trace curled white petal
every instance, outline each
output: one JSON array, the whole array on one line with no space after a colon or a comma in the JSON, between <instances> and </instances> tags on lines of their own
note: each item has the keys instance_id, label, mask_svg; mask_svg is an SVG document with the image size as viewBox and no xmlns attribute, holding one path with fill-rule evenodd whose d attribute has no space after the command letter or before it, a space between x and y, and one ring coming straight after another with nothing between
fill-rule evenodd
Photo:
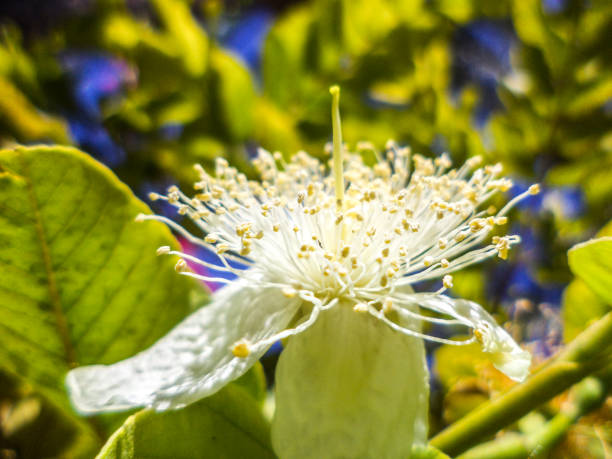
<instances>
[{"instance_id":1,"label":"curled white petal","mask_svg":"<svg viewBox=\"0 0 612 459\"><path fill-rule=\"evenodd\" d=\"M488 353L493 365L513 380L522 381L527 377L531 363L531 355L520 347L504 329L498 325L490 314L478 304L467 300L451 298L447 296L425 293L417 294L399 294L393 303L410 312L409 307L416 305L446 316L452 317L455 321L473 330L475 339L481 343L484 352ZM474 340L456 341L449 344L467 344ZM407 334L414 334L413 330L407 329ZM441 340L433 337L425 339Z\"/></svg>"},{"instance_id":2,"label":"curled white petal","mask_svg":"<svg viewBox=\"0 0 612 459\"><path fill-rule=\"evenodd\" d=\"M179 408L220 390L224 385L242 375L261 357L272 343L267 339L284 330L299 308L300 299L285 298L277 288L253 288L239 281L220 290L211 304L200 309L189 316L150 348L130 358L111 365L84 366L73 370L67 375L66 382L74 408L84 414L123 410L136 407L152 407L157 410ZM238 344L244 355L236 356L231 350Z\"/></svg>"}]
</instances>

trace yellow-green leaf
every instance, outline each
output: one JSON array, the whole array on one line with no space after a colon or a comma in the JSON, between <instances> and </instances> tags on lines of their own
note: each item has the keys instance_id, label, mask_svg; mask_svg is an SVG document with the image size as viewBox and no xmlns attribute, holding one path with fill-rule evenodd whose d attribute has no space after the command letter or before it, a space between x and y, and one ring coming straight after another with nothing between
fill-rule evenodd
<instances>
[{"instance_id":1,"label":"yellow-green leaf","mask_svg":"<svg viewBox=\"0 0 612 459\"><path fill-rule=\"evenodd\" d=\"M612 304L612 237L601 237L577 245L570 249L568 253L569 266L574 274L579 277L607 304Z\"/></svg>"},{"instance_id":2,"label":"yellow-green leaf","mask_svg":"<svg viewBox=\"0 0 612 459\"><path fill-rule=\"evenodd\" d=\"M0 367L24 379L75 419L65 394L64 377L69 369L79 365L114 362L130 356L153 343L189 312L189 296L195 284L175 273L170 259L157 257L154 250L161 245L178 246L166 226L152 222L138 223L133 220L137 214L150 212L112 172L83 153L73 148L37 146L0 151L0 269Z\"/></svg>"},{"instance_id":3,"label":"yellow-green leaf","mask_svg":"<svg viewBox=\"0 0 612 459\"><path fill-rule=\"evenodd\" d=\"M209 458L275 458L269 439L269 425L263 417L256 404L241 388L231 385L214 395L204 399L183 409L158 413L148 410L141 411L127 419L123 426L115 432L96 458L120 458L125 459L149 457L174 459Z\"/></svg>"}]
</instances>

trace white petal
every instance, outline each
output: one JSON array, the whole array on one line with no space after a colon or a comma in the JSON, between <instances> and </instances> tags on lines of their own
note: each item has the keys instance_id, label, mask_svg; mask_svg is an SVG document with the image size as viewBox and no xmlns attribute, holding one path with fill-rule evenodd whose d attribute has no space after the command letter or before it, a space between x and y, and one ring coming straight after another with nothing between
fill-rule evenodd
<instances>
[{"instance_id":1,"label":"white petal","mask_svg":"<svg viewBox=\"0 0 612 459\"><path fill-rule=\"evenodd\" d=\"M471 301L451 298L446 296L426 293L421 294L401 295L397 304L414 304L454 318L462 324L473 329L476 337L483 347L483 351L490 354L491 360L495 367L514 380L521 381L527 377L531 361L531 355L522 349L503 328L498 325L490 314L479 305Z\"/></svg>"},{"instance_id":2,"label":"white petal","mask_svg":"<svg viewBox=\"0 0 612 459\"><path fill-rule=\"evenodd\" d=\"M211 304L200 309L189 316L150 348L132 357L112 365L99 365L80 367L69 372L66 381L73 404L78 411L84 414L123 410L136 407L151 407L160 410L182 407L215 392L247 371L265 352L271 343L256 344L283 330L295 315L300 303L299 299L287 299L277 288L252 288L239 280L215 293ZM251 343L249 356L243 358L235 357L232 352L232 347L241 340Z\"/></svg>"},{"instance_id":3,"label":"white petal","mask_svg":"<svg viewBox=\"0 0 612 459\"><path fill-rule=\"evenodd\" d=\"M275 451L282 459L333 457L372 457L381 458L410 457L411 444L425 444L427 434L428 374L422 340L406 336L391 329L369 314L354 311L350 305L341 303L327 311L323 311L314 325L304 332L291 338L281 356L276 372L276 408L272 428L272 440Z\"/></svg>"}]
</instances>

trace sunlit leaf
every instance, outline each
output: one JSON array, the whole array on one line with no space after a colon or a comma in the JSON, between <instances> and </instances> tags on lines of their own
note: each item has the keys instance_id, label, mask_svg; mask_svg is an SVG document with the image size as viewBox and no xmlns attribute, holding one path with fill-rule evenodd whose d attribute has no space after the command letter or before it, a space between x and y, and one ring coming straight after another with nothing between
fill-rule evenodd
<instances>
[{"instance_id":1,"label":"sunlit leaf","mask_svg":"<svg viewBox=\"0 0 612 459\"><path fill-rule=\"evenodd\" d=\"M252 134L254 121L253 112L253 105L255 101L255 91L252 78L246 67L238 60L220 49L213 49L210 55L210 64L213 77L212 82L211 95L214 99L214 109L221 118L222 126L232 140L243 140Z\"/></svg>"},{"instance_id":2,"label":"sunlit leaf","mask_svg":"<svg viewBox=\"0 0 612 459\"><path fill-rule=\"evenodd\" d=\"M242 388L258 402L262 405L267 395L266 379L262 364L260 362L256 362L254 366L247 372L235 381L234 383Z\"/></svg>"},{"instance_id":3,"label":"sunlit leaf","mask_svg":"<svg viewBox=\"0 0 612 459\"><path fill-rule=\"evenodd\" d=\"M176 47L180 52L185 69L192 77L199 77L203 75L206 69L208 54L208 39L204 30L197 22L191 13L190 8L190 2L183 0L154 0L152 2L159 16L161 21L173 39Z\"/></svg>"},{"instance_id":4,"label":"sunlit leaf","mask_svg":"<svg viewBox=\"0 0 612 459\"><path fill-rule=\"evenodd\" d=\"M563 328L564 341L569 342L579 334L583 330L610 310L610 306L603 302L588 286L582 279L576 279L569 284L564 293L562 306Z\"/></svg>"},{"instance_id":5,"label":"sunlit leaf","mask_svg":"<svg viewBox=\"0 0 612 459\"><path fill-rule=\"evenodd\" d=\"M16 140L24 142L45 141L52 141L64 144L71 144L66 123L60 119L52 116L41 113L28 99L25 95L8 80L0 77L0 118L2 121L3 128L8 128L8 134L14 137Z\"/></svg>"},{"instance_id":6,"label":"sunlit leaf","mask_svg":"<svg viewBox=\"0 0 612 459\"><path fill-rule=\"evenodd\" d=\"M97 457L101 458L138 458L149 457L174 459L189 458L275 458L269 439L269 427L255 403L241 388L231 385L216 394L179 410L158 413L148 410L142 411L128 418L124 424L109 440Z\"/></svg>"},{"instance_id":7,"label":"sunlit leaf","mask_svg":"<svg viewBox=\"0 0 612 459\"><path fill-rule=\"evenodd\" d=\"M263 46L262 59L262 76L265 94L273 101L286 109L296 95L295 90L299 91L300 83L304 70L306 57L308 34L312 21L312 12L310 8L300 7L292 10L277 20L269 31Z\"/></svg>"},{"instance_id":8,"label":"sunlit leaf","mask_svg":"<svg viewBox=\"0 0 612 459\"><path fill-rule=\"evenodd\" d=\"M574 246L568 253L569 266L574 274L580 278L604 301L608 304L612 304L612 237L601 237Z\"/></svg>"},{"instance_id":9,"label":"sunlit leaf","mask_svg":"<svg viewBox=\"0 0 612 459\"><path fill-rule=\"evenodd\" d=\"M177 246L168 229L159 224L134 222L137 213L150 211L110 171L75 149L43 146L0 151L0 238L5 241L0 250L0 328L3 336L0 351L0 365L8 371L19 375L56 404L72 414L64 388L64 378L67 371L77 365L114 362L127 357L150 345L189 312L189 296L195 284L173 273L172 260L157 257L154 250L161 245Z\"/></svg>"}]
</instances>

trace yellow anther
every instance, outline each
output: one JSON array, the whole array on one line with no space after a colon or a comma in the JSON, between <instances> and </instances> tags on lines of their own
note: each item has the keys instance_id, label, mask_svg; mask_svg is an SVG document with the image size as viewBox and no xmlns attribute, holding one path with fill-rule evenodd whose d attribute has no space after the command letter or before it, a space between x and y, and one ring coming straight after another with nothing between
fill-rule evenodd
<instances>
[{"instance_id":1,"label":"yellow anther","mask_svg":"<svg viewBox=\"0 0 612 459\"><path fill-rule=\"evenodd\" d=\"M460 232L456 234L454 238L456 242L461 242L467 238L468 233L464 232Z\"/></svg>"},{"instance_id":2,"label":"yellow anther","mask_svg":"<svg viewBox=\"0 0 612 459\"><path fill-rule=\"evenodd\" d=\"M448 260L446 259L441 259L440 261L441 267L445 269L448 268L450 264Z\"/></svg>"},{"instance_id":3,"label":"yellow anther","mask_svg":"<svg viewBox=\"0 0 612 459\"><path fill-rule=\"evenodd\" d=\"M485 225L485 219L481 218L477 218L469 222L470 228L470 230L474 233L475 233L483 229Z\"/></svg>"},{"instance_id":4,"label":"yellow anther","mask_svg":"<svg viewBox=\"0 0 612 459\"><path fill-rule=\"evenodd\" d=\"M388 314L393 311L393 303L392 299L388 298L386 299L385 299L382 306L382 310L383 314Z\"/></svg>"},{"instance_id":5,"label":"yellow anther","mask_svg":"<svg viewBox=\"0 0 612 459\"><path fill-rule=\"evenodd\" d=\"M297 290L293 288L290 287L286 287L282 289L282 294L287 298L294 298L297 294Z\"/></svg>"},{"instance_id":6,"label":"yellow anther","mask_svg":"<svg viewBox=\"0 0 612 459\"><path fill-rule=\"evenodd\" d=\"M213 186L211 190L212 191L212 195L215 199L219 199L223 196L224 190L224 189L218 186Z\"/></svg>"},{"instance_id":7,"label":"yellow anther","mask_svg":"<svg viewBox=\"0 0 612 459\"><path fill-rule=\"evenodd\" d=\"M368 312L368 307L366 304L362 303L357 303L353 308L353 309L355 312L364 313Z\"/></svg>"},{"instance_id":8,"label":"yellow anther","mask_svg":"<svg viewBox=\"0 0 612 459\"><path fill-rule=\"evenodd\" d=\"M241 358L245 358L249 356L250 355L250 351L249 346L246 342L242 341L234 345L232 349L232 354L236 357Z\"/></svg>"},{"instance_id":9,"label":"yellow anther","mask_svg":"<svg viewBox=\"0 0 612 459\"><path fill-rule=\"evenodd\" d=\"M447 289L449 289L453 287L453 279L451 275L445 275L443 278L443 286Z\"/></svg>"},{"instance_id":10,"label":"yellow anther","mask_svg":"<svg viewBox=\"0 0 612 459\"><path fill-rule=\"evenodd\" d=\"M428 267L432 265L434 261L433 257L429 256L427 256L423 258L423 263L425 267Z\"/></svg>"},{"instance_id":11,"label":"yellow anther","mask_svg":"<svg viewBox=\"0 0 612 459\"><path fill-rule=\"evenodd\" d=\"M350 246L344 246L341 250L341 256L344 258L348 257L350 250Z\"/></svg>"},{"instance_id":12,"label":"yellow anther","mask_svg":"<svg viewBox=\"0 0 612 459\"><path fill-rule=\"evenodd\" d=\"M175 265L175 270L178 272L183 272L187 270L188 269L187 264L184 259L179 259Z\"/></svg>"},{"instance_id":13,"label":"yellow anther","mask_svg":"<svg viewBox=\"0 0 612 459\"><path fill-rule=\"evenodd\" d=\"M163 255L169 253L171 250L172 249L168 246L162 246L157 249L156 253L159 257L159 255Z\"/></svg>"},{"instance_id":14,"label":"yellow anther","mask_svg":"<svg viewBox=\"0 0 612 459\"><path fill-rule=\"evenodd\" d=\"M541 189L539 184L532 184L528 189L528 193L531 195L536 195L540 193Z\"/></svg>"},{"instance_id":15,"label":"yellow anther","mask_svg":"<svg viewBox=\"0 0 612 459\"><path fill-rule=\"evenodd\" d=\"M217 243L219 239L218 240L217 236L211 234L207 234L204 239L206 243L213 244Z\"/></svg>"},{"instance_id":16,"label":"yellow anther","mask_svg":"<svg viewBox=\"0 0 612 459\"><path fill-rule=\"evenodd\" d=\"M251 229L252 225L252 223L248 222L237 225L235 229L237 236L241 237Z\"/></svg>"},{"instance_id":17,"label":"yellow anther","mask_svg":"<svg viewBox=\"0 0 612 459\"><path fill-rule=\"evenodd\" d=\"M216 253L218 254L222 254L228 251L229 251L229 245L225 243L222 243L216 246Z\"/></svg>"}]
</instances>

